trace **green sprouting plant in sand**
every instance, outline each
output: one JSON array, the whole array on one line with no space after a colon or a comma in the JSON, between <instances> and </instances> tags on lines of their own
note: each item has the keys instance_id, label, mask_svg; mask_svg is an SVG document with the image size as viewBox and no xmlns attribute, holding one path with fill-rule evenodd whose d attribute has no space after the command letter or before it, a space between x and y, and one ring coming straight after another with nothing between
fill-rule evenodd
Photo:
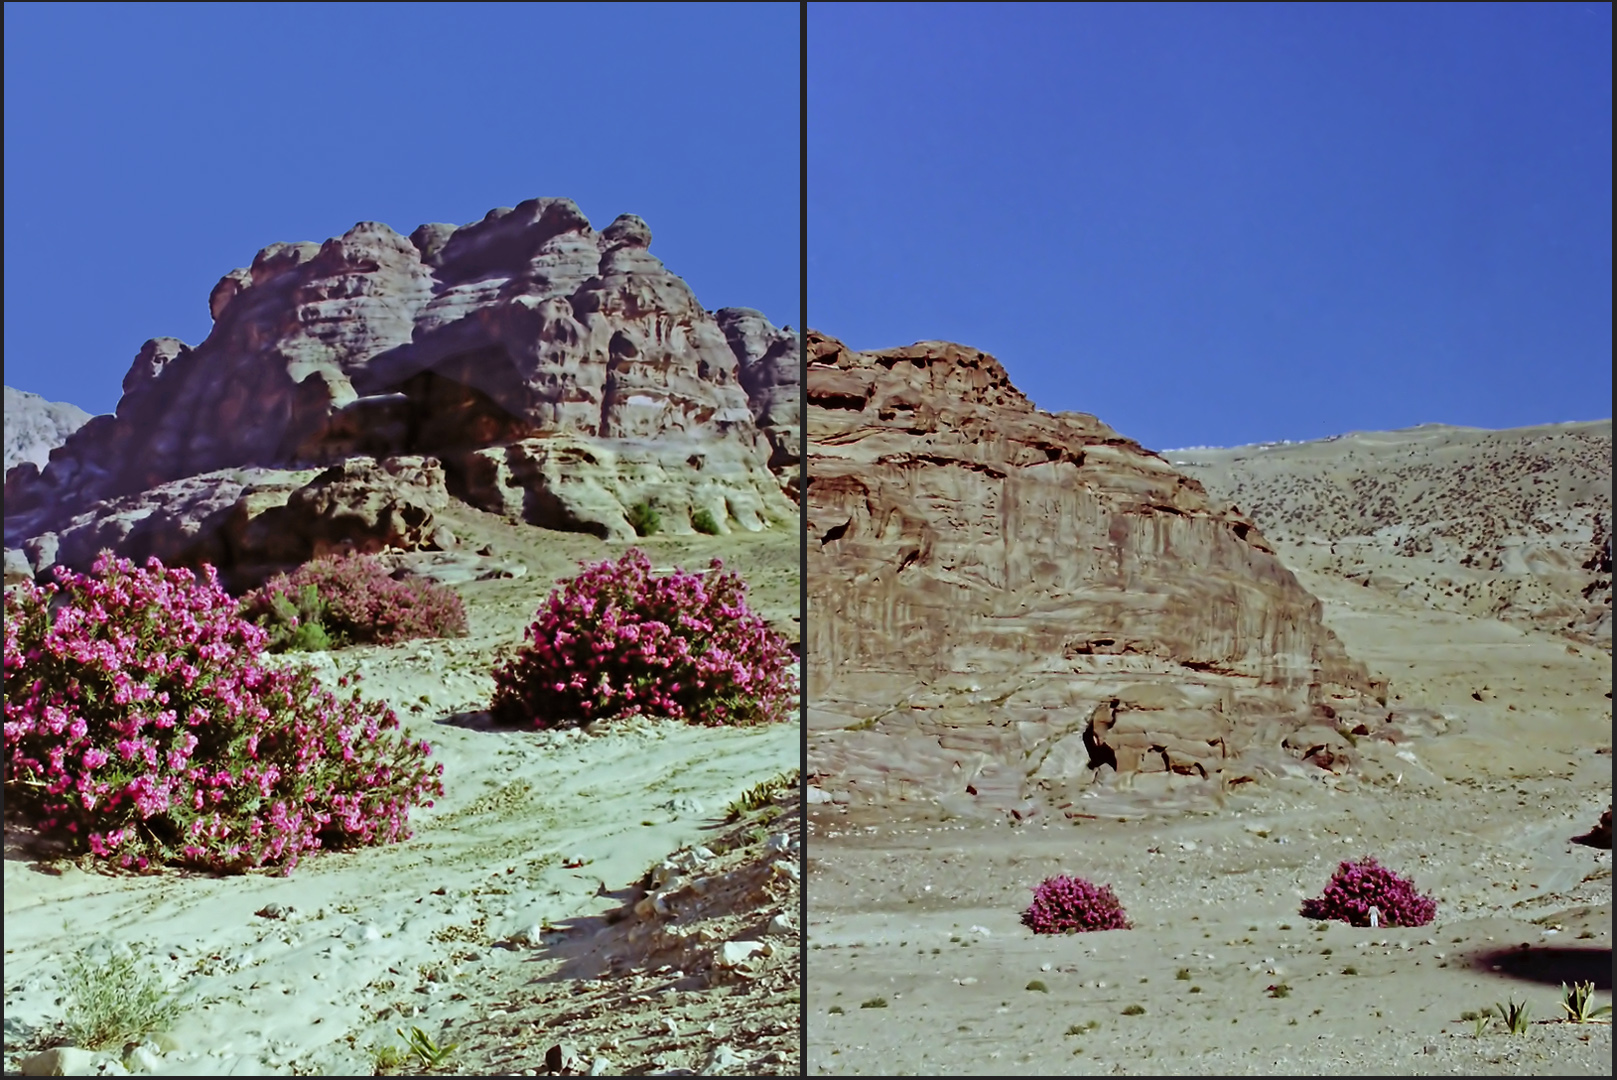
<instances>
[{"instance_id":1,"label":"green sprouting plant in sand","mask_svg":"<svg viewBox=\"0 0 1617 1080\"><path fill-rule=\"evenodd\" d=\"M1519 1005L1512 1000L1508 1006L1501 1004L1496 1004L1495 1008L1498 1014L1512 1034L1519 1035L1526 1034L1531 1022L1528 1004L1525 1000Z\"/></svg>"},{"instance_id":2,"label":"green sprouting plant in sand","mask_svg":"<svg viewBox=\"0 0 1617 1080\"><path fill-rule=\"evenodd\" d=\"M1611 1006L1593 1007L1594 986L1593 982L1574 983L1570 988L1563 982L1561 1007L1567 1014L1570 1023L1593 1023L1600 1022L1599 1018L1610 1015L1613 1011Z\"/></svg>"},{"instance_id":3,"label":"green sprouting plant in sand","mask_svg":"<svg viewBox=\"0 0 1617 1080\"><path fill-rule=\"evenodd\" d=\"M409 1052L414 1055L424 1068L437 1068L459 1045L454 1043L440 1047L418 1027L411 1027L408 1037L402 1028L396 1029L399 1035L407 1039Z\"/></svg>"},{"instance_id":4,"label":"green sprouting plant in sand","mask_svg":"<svg viewBox=\"0 0 1617 1080\"><path fill-rule=\"evenodd\" d=\"M727 806L727 820L734 821L751 812L771 806L780 793L799 784L801 774L800 769L790 769L777 774L753 786Z\"/></svg>"},{"instance_id":5,"label":"green sprouting plant in sand","mask_svg":"<svg viewBox=\"0 0 1617 1080\"><path fill-rule=\"evenodd\" d=\"M64 971L68 1035L74 1045L91 1051L117 1047L168 1026L180 1015L181 1003L163 990L154 977L140 971L133 956L114 952L97 961L81 955L69 961Z\"/></svg>"},{"instance_id":6,"label":"green sprouting plant in sand","mask_svg":"<svg viewBox=\"0 0 1617 1080\"><path fill-rule=\"evenodd\" d=\"M701 508L692 513L691 522L692 528L699 533L707 535L718 535L720 531L720 526L711 511L705 508Z\"/></svg>"}]
</instances>

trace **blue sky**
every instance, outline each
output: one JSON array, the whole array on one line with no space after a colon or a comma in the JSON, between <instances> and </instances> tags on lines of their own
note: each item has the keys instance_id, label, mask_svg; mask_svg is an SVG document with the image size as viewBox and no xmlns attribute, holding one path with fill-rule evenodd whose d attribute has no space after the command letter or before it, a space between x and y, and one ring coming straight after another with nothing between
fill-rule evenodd
<instances>
[{"instance_id":1,"label":"blue sky","mask_svg":"<svg viewBox=\"0 0 1617 1080\"><path fill-rule=\"evenodd\" d=\"M814 3L809 6L809 324L863 349L945 338L992 351L1041 408L1091 411L1151 448L1233 444L1438 422L1493 427L1609 417L1612 386L1612 18L1609 4L1461 5L866 5Z\"/></svg>"},{"instance_id":2,"label":"blue sky","mask_svg":"<svg viewBox=\"0 0 1617 1080\"><path fill-rule=\"evenodd\" d=\"M652 251L689 282L705 307L750 306L782 325L800 323L800 132L799 7L794 3L690 5L368 4L5 4L5 383L99 413L115 408L123 376L143 340L168 334L197 345L209 332L208 293L220 277L272 241L323 240L363 220L381 221L405 233L426 221L470 222L492 208L537 196L571 196L600 229L621 212L639 213L654 231Z\"/></svg>"}]
</instances>

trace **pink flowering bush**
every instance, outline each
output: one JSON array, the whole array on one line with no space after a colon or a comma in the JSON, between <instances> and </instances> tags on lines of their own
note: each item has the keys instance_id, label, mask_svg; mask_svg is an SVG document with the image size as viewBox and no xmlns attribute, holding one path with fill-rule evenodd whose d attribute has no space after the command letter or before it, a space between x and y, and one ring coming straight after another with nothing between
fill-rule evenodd
<instances>
[{"instance_id":1,"label":"pink flowering bush","mask_svg":"<svg viewBox=\"0 0 1617 1080\"><path fill-rule=\"evenodd\" d=\"M1128 929L1130 925L1123 908L1110 886L1096 885L1083 879L1059 874L1045 880L1035 889L1033 902L1023 914L1022 922L1036 933L1070 933L1101 930Z\"/></svg>"},{"instance_id":2,"label":"pink flowering bush","mask_svg":"<svg viewBox=\"0 0 1617 1080\"><path fill-rule=\"evenodd\" d=\"M408 812L442 794L441 767L428 765L429 745L404 738L394 713L384 705L337 697L318 683L308 669L282 670L262 664L266 632L243 620L210 566L204 580L151 558L143 570L104 552L89 576L58 568L54 585L16 585L4 594L4 786L8 815L16 811L43 834L126 869L167 862L229 873L273 864L289 874L305 851L392 842L409 836Z\"/></svg>"},{"instance_id":3,"label":"pink flowering bush","mask_svg":"<svg viewBox=\"0 0 1617 1080\"><path fill-rule=\"evenodd\" d=\"M1341 863L1320 897L1304 900L1300 913L1305 917L1318 920L1339 920L1362 928L1370 925L1370 907L1378 908L1380 925L1413 927L1426 925L1435 919L1436 903L1434 899L1418 892L1412 880L1383 867L1371 856L1358 861L1345 861Z\"/></svg>"},{"instance_id":4,"label":"pink flowering bush","mask_svg":"<svg viewBox=\"0 0 1617 1080\"><path fill-rule=\"evenodd\" d=\"M394 580L385 567L369 556L347 555L318 558L289 574L279 574L243 598L242 615L269 631L271 651L302 648L324 648L363 643L390 644L415 638L461 636L468 632L464 607L458 594L440 583L421 579Z\"/></svg>"},{"instance_id":5,"label":"pink flowering bush","mask_svg":"<svg viewBox=\"0 0 1617 1080\"><path fill-rule=\"evenodd\" d=\"M636 714L658 715L707 724L747 725L784 719L792 689L788 642L746 606L744 583L715 559L707 576L681 571L654 578L646 554L633 548L618 561L592 564L554 589L525 634L525 645L515 658L495 671L496 688L489 711L496 721L544 729Z\"/></svg>"}]
</instances>

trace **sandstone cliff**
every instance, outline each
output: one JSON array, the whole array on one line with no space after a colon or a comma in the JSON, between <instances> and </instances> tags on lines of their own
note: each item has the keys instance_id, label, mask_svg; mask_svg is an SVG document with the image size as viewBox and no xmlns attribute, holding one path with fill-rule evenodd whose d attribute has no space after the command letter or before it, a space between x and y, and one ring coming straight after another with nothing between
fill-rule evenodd
<instances>
[{"instance_id":1,"label":"sandstone cliff","mask_svg":"<svg viewBox=\"0 0 1617 1080\"><path fill-rule=\"evenodd\" d=\"M625 510L643 501L657 510L665 532L690 532L693 513L706 509L723 530L793 526L797 515L785 489L796 482L797 462L781 448L795 444L797 365L783 360L797 342L752 311L710 313L650 251L651 231L640 218L625 214L597 233L570 199L533 199L468 225L427 224L407 236L368 221L325 243L276 243L221 279L208 298L215 326L200 346L160 337L145 343L130 368L116 415L94 418L58 449L42 472L26 464L7 477L5 539L38 573L56 562L85 566L102 546L177 562L209 561L247 577L343 544L370 550L433 547L434 512L453 499L527 523L614 538L633 537Z\"/></svg>"},{"instance_id":2,"label":"sandstone cliff","mask_svg":"<svg viewBox=\"0 0 1617 1080\"><path fill-rule=\"evenodd\" d=\"M24 460L42 468L48 461L50 452L91 419L90 414L71 404L47 401L41 396L5 386L4 391L4 439L3 468L6 473Z\"/></svg>"},{"instance_id":3,"label":"sandstone cliff","mask_svg":"<svg viewBox=\"0 0 1617 1080\"><path fill-rule=\"evenodd\" d=\"M994 357L940 341L874 353L856 353L832 338L808 333L808 666L811 735L809 773L839 801L952 800L1034 813L1043 802L1062 806L1095 781L1148 789L1188 784L1217 789L1246 775L1238 760L1250 751L1286 748L1316 766L1339 769L1352 757L1347 728L1384 724L1369 678L1322 623L1319 602L1300 587L1250 520L1211 505L1200 484L1089 415L1039 412L1015 387Z\"/></svg>"}]
</instances>

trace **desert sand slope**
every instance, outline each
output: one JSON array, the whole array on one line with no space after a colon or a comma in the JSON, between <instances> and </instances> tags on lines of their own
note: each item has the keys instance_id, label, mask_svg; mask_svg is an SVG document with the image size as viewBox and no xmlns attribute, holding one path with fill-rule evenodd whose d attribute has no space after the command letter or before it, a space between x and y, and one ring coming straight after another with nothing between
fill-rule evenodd
<instances>
[{"instance_id":1,"label":"desert sand slope","mask_svg":"<svg viewBox=\"0 0 1617 1080\"><path fill-rule=\"evenodd\" d=\"M1317 442L1166 451L1164 456L1205 485L1210 495L1250 514L1293 569L1315 568L1443 610L1504 618L1611 648L1612 421L1604 420L1492 431L1433 424L1399 431L1355 433Z\"/></svg>"},{"instance_id":2,"label":"desert sand slope","mask_svg":"<svg viewBox=\"0 0 1617 1080\"><path fill-rule=\"evenodd\" d=\"M1333 574L1299 569L1299 582L1324 603L1326 623L1401 705L1437 709L1444 733L1391 745L1360 739L1360 767L1347 778L1293 775L1237 789L1220 809L1170 815L1091 800L1095 816L1031 826L984 826L910 814L817 807L810 821L809 1072L816 1074L1287 1074L1610 1075L1611 1027L1558 1023L1561 981L1593 980L1599 1005L1611 1001L1611 853L1570 842L1592 826L1611 798L1611 668L1608 654L1545 630L1433 607L1417 596L1360 586ZM1298 915L1300 899L1319 894L1338 861L1367 853L1410 876L1439 902L1437 921L1423 928L1321 929ZM1134 923L1130 930L1036 939L1018 920L1039 880L1062 871L1113 885ZM1461 1015L1525 998L1535 1023L1520 1037L1495 1022L1479 1037Z\"/></svg>"},{"instance_id":3,"label":"desert sand slope","mask_svg":"<svg viewBox=\"0 0 1617 1080\"><path fill-rule=\"evenodd\" d=\"M46 1042L62 1018L60 973L67 958L88 950L124 947L193 1003L169 1033L156 1072L171 1075L368 1075L382 1045L403 1046L394 1028L420 1027L441 1044L462 1043L438 1071L475 1075L544 1070L547 1049L565 1043L586 1071L601 1057L612 1072L689 1068L763 1075L798 1071L797 844L792 813L782 806L770 822L726 823L726 805L756 783L800 764L798 725L729 730L645 721L582 732L533 733L490 728L485 713L495 659L513 648L552 583L587 560L618 556L625 546L511 524L492 515L454 510L454 527L524 575L460 584L472 627L469 637L307 655L331 676L360 672L366 692L392 702L411 736L428 738L445 767L446 797L411 817L416 836L405 844L307 859L291 877L109 876L32 855L9 826L4 870L6 1069ZM749 580L753 605L796 641L798 536L781 532L726 538L650 538L640 542L657 567L705 565L716 554ZM680 851L661 911L637 912L649 870ZM737 940L759 945L731 967L722 951Z\"/></svg>"}]
</instances>

